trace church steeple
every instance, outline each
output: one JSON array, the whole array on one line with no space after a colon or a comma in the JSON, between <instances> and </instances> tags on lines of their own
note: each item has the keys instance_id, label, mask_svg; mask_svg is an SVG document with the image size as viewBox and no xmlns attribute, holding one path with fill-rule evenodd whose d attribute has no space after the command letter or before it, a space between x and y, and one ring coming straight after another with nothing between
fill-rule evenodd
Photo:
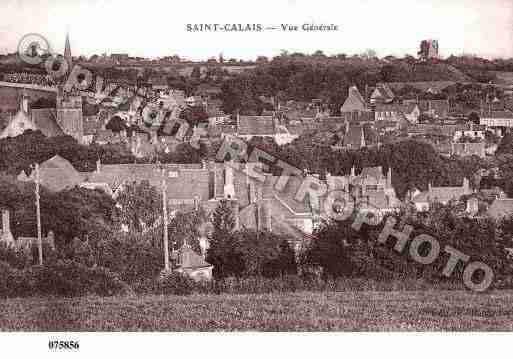
<instances>
[{"instance_id":1,"label":"church steeple","mask_svg":"<svg viewBox=\"0 0 513 359\"><path fill-rule=\"evenodd\" d=\"M71 66L72 56L70 43L69 36L69 32L66 33L65 49L64 53L64 57L70 66Z\"/></svg>"}]
</instances>

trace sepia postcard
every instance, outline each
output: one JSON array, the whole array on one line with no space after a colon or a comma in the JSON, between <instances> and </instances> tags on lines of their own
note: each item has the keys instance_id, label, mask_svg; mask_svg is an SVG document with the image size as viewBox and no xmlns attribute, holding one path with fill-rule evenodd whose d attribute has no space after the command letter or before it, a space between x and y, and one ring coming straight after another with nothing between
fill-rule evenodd
<instances>
[{"instance_id":1,"label":"sepia postcard","mask_svg":"<svg viewBox=\"0 0 513 359\"><path fill-rule=\"evenodd\" d=\"M247 1L1 0L0 5L0 343L4 355L78 354L161 355L166 349L178 356L329 356L340 345L350 356L403 355L447 355L419 347L451 348L451 356L491 355L486 349L499 344L478 345L470 336L447 342L447 332L488 334L513 331L513 2L509 0L316 0ZM409 336L429 332L427 337Z\"/></svg>"}]
</instances>

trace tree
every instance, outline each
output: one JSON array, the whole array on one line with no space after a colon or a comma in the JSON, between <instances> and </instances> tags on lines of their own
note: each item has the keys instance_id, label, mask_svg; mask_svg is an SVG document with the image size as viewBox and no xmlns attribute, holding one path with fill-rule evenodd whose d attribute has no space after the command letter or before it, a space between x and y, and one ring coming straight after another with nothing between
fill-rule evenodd
<instances>
[{"instance_id":1,"label":"tree","mask_svg":"<svg viewBox=\"0 0 513 359\"><path fill-rule=\"evenodd\" d=\"M218 237L212 243L210 248L207 253L207 261L214 266L214 275L216 278L261 276L270 278L274 278L283 275L296 273L296 265L294 253L286 239L269 232L258 232L250 230L230 233L229 235Z\"/></svg>"},{"instance_id":2,"label":"tree","mask_svg":"<svg viewBox=\"0 0 513 359\"><path fill-rule=\"evenodd\" d=\"M377 54L375 50L371 49L366 49L361 55L362 58L368 60L373 59L377 57Z\"/></svg>"},{"instance_id":3,"label":"tree","mask_svg":"<svg viewBox=\"0 0 513 359\"><path fill-rule=\"evenodd\" d=\"M116 133L118 133L122 131L127 129L127 126L125 122L121 117L117 116L113 116L109 121L106 126L106 129L110 130Z\"/></svg>"},{"instance_id":4,"label":"tree","mask_svg":"<svg viewBox=\"0 0 513 359\"><path fill-rule=\"evenodd\" d=\"M200 229L205 222L207 222L207 215L203 209L199 208L199 209L187 212L176 212L169 224L168 231L172 244L172 248L178 249L182 247L185 242L198 252L200 251L199 241L200 233Z\"/></svg>"},{"instance_id":5,"label":"tree","mask_svg":"<svg viewBox=\"0 0 513 359\"><path fill-rule=\"evenodd\" d=\"M230 203L232 203L226 200L222 200L214 212L212 216L213 220L212 220L214 228L214 238L216 238L229 235L235 228L235 221Z\"/></svg>"},{"instance_id":6,"label":"tree","mask_svg":"<svg viewBox=\"0 0 513 359\"><path fill-rule=\"evenodd\" d=\"M473 123L474 124L479 125L480 121L479 115L475 112L471 112L468 117L468 121Z\"/></svg>"},{"instance_id":7,"label":"tree","mask_svg":"<svg viewBox=\"0 0 513 359\"><path fill-rule=\"evenodd\" d=\"M495 154L497 156L509 154L513 154L513 134L509 131L502 139L499 145Z\"/></svg>"},{"instance_id":8,"label":"tree","mask_svg":"<svg viewBox=\"0 0 513 359\"><path fill-rule=\"evenodd\" d=\"M129 183L124 185L117 198L117 209L115 213L116 222L120 225L127 226L129 232L141 232L145 229L152 227L162 215L162 199L160 191L156 188L150 185L151 184L147 181Z\"/></svg>"},{"instance_id":9,"label":"tree","mask_svg":"<svg viewBox=\"0 0 513 359\"><path fill-rule=\"evenodd\" d=\"M191 78L196 79L194 80L199 80L201 77L201 70L199 66L194 66L194 67L191 74Z\"/></svg>"}]
</instances>

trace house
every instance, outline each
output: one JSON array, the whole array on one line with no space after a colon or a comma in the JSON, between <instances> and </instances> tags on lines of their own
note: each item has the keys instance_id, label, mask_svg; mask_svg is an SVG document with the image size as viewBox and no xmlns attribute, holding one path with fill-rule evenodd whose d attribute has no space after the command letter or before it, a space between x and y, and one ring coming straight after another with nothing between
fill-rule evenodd
<instances>
[{"instance_id":1,"label":"house","mask_svg":"<svg viewBox=\"0 0 513 359\"><path fill-rule=\"evenodd\" d=\"M7 125L0 134L0 139L12 137L16 137L23 134L26 130L36 130L36 126L30 118L27 112L23 108L18 111L14 117L10 119Z\"/></svg>"},{"instance_id":2,"label":"house","mask_svg":"<svg viewBox=\"0 0 513 359\"><path fill-rule=\"evenodd\" d=\"M393 121L387 120L383 120L375 123L374 127L376 131L380 134L384 134L393 132L399 129L400 122Z\"/></svg>"},{"instance_id":3,"label":"house","mask_svg":"<svg viewBox=\"0 0 513 359\"><path fill-rule=\"evenodd\" d=\"M18 239L14 239L11 231L10 224L10 211L5 208L1 210L2 214L2 221L0 230L0 243L7 245L9 247L19 250L30 251L32 247L38 243L38 237L19 237ZM51 230L46 237L42 237L43 244L48 244L51 248L55 249L55 236Z\"/></svg>"},{"instance_id":4,"label":"house","mask_svg":"<svg viewBox=\"0 0 513 359\"><path fill-rule=\"evenodd\" d=\"M275 184L282 178L268 174L264 176L265 180L261 182L242 173L236 173L235 190L238 202L238 229L247 229L265 230L280 234L288 238L294 248L298 248L306 237L312 234L318 219L320 204L311 203L312 199L307 196L303 201L298 201L296 197L297 191L305 178L301 176L291 176L284 187L278 190Z\"/></svg>"},{"instance_id":5,"label":"house","mask_svg":"<svg viewBox=\"0 0 513 359\"><path fill-rule=\"evenodd\" d=\"M375 89L371 95L370 100L371 104L385 104L393 102L395 98L395 96L393 92L390 87L386 84L382 83L377 85Z\"/></svg>"},{"instance_id":6,"label":"house","mask_svg":"<svg viewBox=\"0 0 513 359\"><path fill-rule=\"evenodd\" d=\"M463 157L472 156L476 156L482 158L486 157L486 142L460 142L454 143L453 141L452 145L452 149L451 154L457 156Z\"/></svg>"},{"instance_id":7,"label":"house","mask_svg":"<svg viewBox=\"0 0 513 359\"><path fill-rule=\"evenodd\" d=\"M80 185L84 180L85 174L77 171L69 161L57 155L40 164L39 169L39 176L41 185L52 191L57 192L76 187ZM28 177L24 170L17 177L18 181L27 182L34 182L36 178L35 171L32 171Z\"/></svg>"},{"instance_id":8,"label":"house","mask_svg":"<svg viewBox=\"0 0 513 359\"><path fill-rule=\"evenodd\" d=\"M410 195L410 197L418 212L423 212L428 211L433 203L440 203L445 205L453 200L459 200L463 196L472 194L474 192L470 187L470 183L468 179L464 177L462 187L433 187L430 182L428 185L428 190L423 192L416 191Z\"/></svg>"},{"instance_id":9,"label":"house","mask_svg":"<svg viewBox=\"0 0 513 359\"><path fill-rule=\"evenodd\" d=\"M9 120L6 127L0 132L0 139L11 137L16 137L23 134L26 130L40 131L47 137L54 137L63 135L64 133L57 123L56 111L53 109L33 109L32 111L29 107L28 98L23 94L20 107L16 115Z\"/></svg>"},{"instance_id":10,"label":"house","mask_svg":"<svg viewBox=\"0 0 513 359\"><path fill-rule=\"evenodd\" d=\"M450 105L448 100L420 100L418 103L421 113L425 114L433 118L444 118L448 117L450 109Z\"/></svg>"},{"instance_id":11,"label":"house","mask_svg":"<svg viewBox=\"0 0 513 359\"><path fill-rule=\"evenodd\" d=\"M509 217L513 215L513 199L495 199L492 204L489 208L487 214L492 218L498 220L504 219Z\"/></svg>"},{"instance_id":12,"label":"house","mask_svg":"<svg viewBox=\"0 0 513 359\"><path fill-rule=\"evenodd\" d=\"M319 198L307 196L301 200L297 198L298 190L306 180L313 180L316 176L302 175L290 176L283 187L277 187L278 181L282 181L281 177L266 174L263 182L238 173L235 188L239 205L240 228L252 228L263 229L282 234L291 239L294 248L298 248L312 233L323 218L327 219L331 214L327 212L328 204L326 196ZM391 182L393 172L389 170L387 176L383 175L381 167L364 169L360 175L356 176L353 169L350 176L332 176L328 174L325 180L315 179L326 186L328 193L340 193L346 196L343 200L353 200L360 210L374 213L381 216L395 210L400 203L397 198Z\"/></svg>"},{"instance_id":13,"label":"house","mask_svg":"<svg viewBox=\"0 0 513 359\"><path fill-rule=\"evenodd\" d=\"M459 141L462 137L466 137L471 139L474 140L478 139L483 141L485 140L486 126L480 125L475 125L471 124L465 126L461 128L456 129L454 132L453 141L455 142Z\"/></svg>"},{"instance_id":14,"label":"house","mask_svg":"<svg viewBox=\"0 0 513 359\"><path fill-rule=\"evenodd\" d=\"M32 248L38 244L38 237L18 237L14 244L14 248L18 250L30 251ZM46 237L41 238L43 245L48 245L51 249L55 249L55 236L53 232L49 231Z\"/></svg>"},{"instance_id":15,"label":"house","mask_svg":"<svg viewBox=\"0 0 513 359\"><path fill-rule=\"evenodd\" d=\"M191 278L196 281L210 281L212 278L212 274L213 266L207 262L205 260L204 256L197 254L186 241L176 255L176 266L173 270L177 272L185 275Z\"/></svg>"},{"instance_id":16,"label":"house","mask_svg":"<svg viewBox=\"0 0 513 359\"><path fill-rule=\"evenodd\" d=\"M383 170L380 165L379 167L369 167L363 168L360 174L356 176L354 166L351 170L351 174L348 177L347 185L341 189L352 195L359 210L364 211L371 212L380 217L387 213L391 213L397 209L400 203L397 197L392 184L392 168L388 169L386 176L383 174ZM328 183L334 178L328 175Z\"/></svg>"},{"instance_id":17,"label":"house","mask_svg":"<svg viewBox=\"0 0 513 359\"><path fill-rule=\"evenodd\" d=\"M403 112L403 108L401 106L393 104L384 104L378 103L375 107L375 121L392 121L396 122L405 119L405 116Z\"/></svg>"},{"instance_id":18,"label":"house","mask_svg":"<svg viewBox=\"0 0 513 359\"><path fill-rule=\"evenodd\" d=\"M237 129L236 136L247 141L254 137L263 137L272 138L277 144L282 145L290 143L299 136L290 133L286 126L279 123L278 119L273 116L243 116L237 115Z\"/></svg>"},{"instance_id":19,"label":"house","mask_svg":"<svg viewBox=\"0 0 513 359\"><path fill-rule=\"evenodd\" d=\"M482 112L480 119L480 124L489 127L496 128L505 127L509 128L513 127L513 112L509 110L505 110L503 111Z\"/></svg>"},{"instance_id":20,"label":"house","mask_svg":"<svg viewBox=\"0 0 513 359\"><path fill-rule=\"evenodd\" d=\"M421 115L421 111L417 103L410 103L410 104L406 104L400 105L400 108L406 119L410 124L417 124L420 116Z\"/></svg>"}]
</instances>

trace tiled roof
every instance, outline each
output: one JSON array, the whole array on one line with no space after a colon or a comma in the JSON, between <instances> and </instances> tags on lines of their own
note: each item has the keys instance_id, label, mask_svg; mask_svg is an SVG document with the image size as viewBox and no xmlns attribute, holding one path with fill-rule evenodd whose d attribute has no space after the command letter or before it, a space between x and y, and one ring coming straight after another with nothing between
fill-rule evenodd
<instances>
[{"instance_id":1,"label":"tiled roof","mask_svg":"<svg viewBox=\"0 0 513 359\"><path fill-rule=\"evenodd\" d=\"M69 161L57 155L48 160L40 165L39 175L40 175L41 184L52 191L60 191L72 188L83 182L85 175L79 172L73 167ZM18 180L23 181L35 181L35 173L33 170L29 178L23 172L18 176Z\"/></svg>"},{"instance_id":2,"label":"tiled roof","mask_svg":"<svg viewBox=\"0 0 513 359\"><path fill-rule=\"evenodd\" d=\"M210 181L215 179L210 177L210 173L209 169L203 169L201 164L167 164L163 166L166 176L167 195L169 199L184 200L197 198L200 200L205 201L210 199ZM162 181L162 170L156 164L122 164L120 165L102 165L99 172L93 172L88 177L88 182L97 183L107 183L113 190L126 182L138 182L147 181L152 185L161 189ZM216 196L223 196L224 192L223 188L224 184L223 166L217 164L215 169Z\"/></svg>"},{"instance_id":3,"label":"tiled roof","mask_svg":"<svg viewBox=\"0 0 513 359\"><path fill-rule=\"evenodd\" d=\"M276 131L274 120L272 116L239 116L238 133L240 135L251 135L255 136L274 135Z\"/></svg>"},{"instance_id":4,"label":"tiled roof","mask_svg":"<svg viewBox=\"0 0 513 359\"><path fill-rule=\"evenodd\" d=\"M349 87L349 94L342 107L340 112L345 112L366 111L367 108L366 103L363 97L356 86Z\"/></svg>"},{"instance_id":5,"label":"tiled roof","mask_svg":"<svg viewBox=\"0 0 513 359\"><path fill-rule=\"evenodd\" d=\"M394 99L395 95L387 84L378 84L376 87L375 92L372 97L375 99L379 98L386 102L388 101L392 101Z\"/></svg>"},{"instance_id":6,"label":"tiled roof","mask_svg":"<svg viewBox=\"0 0 513 359\"><path fill-rule=\"evenodd\" d=\"M417 203L428 202L435 201L445 203L451 200L456 200L462 197L462 196L470 194L470 191L466 189L462 186L463 187L433 187L429 190L421 193L412 200Z\"/></svg>"}]
</instances>

